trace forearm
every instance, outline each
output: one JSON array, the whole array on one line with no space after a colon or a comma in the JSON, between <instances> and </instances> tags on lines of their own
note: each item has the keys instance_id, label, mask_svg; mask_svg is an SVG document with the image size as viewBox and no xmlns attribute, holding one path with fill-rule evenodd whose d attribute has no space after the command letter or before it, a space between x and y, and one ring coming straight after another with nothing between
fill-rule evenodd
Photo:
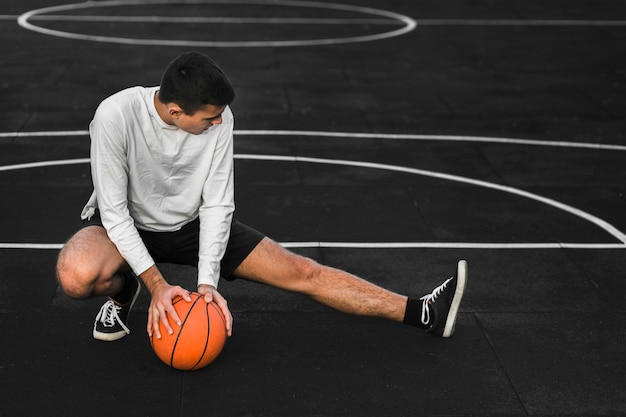
<instances>
[{"instance_id":1,"label":"forearm","mask_svg":"<svg viewBox=\"0 0 626 417\"><path fill-rule=\"evenodd\" d=\"M200 226L200 244L198 270L198 285L205 284L217 288L221 272L220 268L220 264L225 252L229 237L232 218L232 209L223 209L215 208L211 216L205 211L201 211Z\"/></svg>"},{"instance_id":2,"label":"forearm","mask_svg":"<svg viewBox=\"0 0 626 417\"><path fill-rule=\"evenodd\" d=\"M220 263L224 255L229 238L232 218L235 207L234 200L234 172L232 130L232 125L219 140L219 145L215 153L210 174L204 185L202 196L202 203L199 209L200 223L200 240L198 274L198 285L206 284L217 288L220 275Z\"/></svg>"},{"instance_id":3,"label":"forearm","mask_svg":"<svg viewBox=\"0 0 626 417\"><path fill-rule=\"evenodd\" d=\"M155 264L139 275L140 278L152 296L164 285L169 285Z\"/></svg>"}]
</instances>

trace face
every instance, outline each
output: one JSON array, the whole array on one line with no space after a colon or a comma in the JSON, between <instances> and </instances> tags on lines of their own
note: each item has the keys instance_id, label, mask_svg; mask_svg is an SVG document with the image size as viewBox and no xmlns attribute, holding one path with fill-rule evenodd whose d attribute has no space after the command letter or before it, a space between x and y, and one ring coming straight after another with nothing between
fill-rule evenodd
<instances>
[{"instance_id":1,"label":"face","mask_svg":"<svg viewBox=\"0 0 626 417\"><path fill-rule=\"evenodd\" d=\"M212 126L222 123L222 114L224 111L226 106L217 106L209 104L201 108L192 115L188 115L181 111L173 115L173 124L179 128L191 134L197 135L201 134Z\"/></svg>"}]
</instances>

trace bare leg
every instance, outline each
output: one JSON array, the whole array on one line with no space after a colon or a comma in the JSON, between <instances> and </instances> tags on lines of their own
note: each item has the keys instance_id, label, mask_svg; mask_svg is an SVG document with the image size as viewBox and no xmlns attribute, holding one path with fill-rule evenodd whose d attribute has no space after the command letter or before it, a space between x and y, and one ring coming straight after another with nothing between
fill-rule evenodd
<instances>
[{"instance_id":1,"label":"bare leg","mask_svg":"<svg viewBox=\"0 0 626 417\"><path fill-rule=\"evenodd\" d=\"M315 300L340 311L351 314L369 316L381 317L401 322L404 317L407 301L407 297L389 291L348 273L337 269L321 265L310 259L300 256L289 251L266 237L253 251L235 271L235 276L263 283L283 289L298 292L308 295Z\"/></svg>"},{"instance_id":2,"label":"bare leg","mask_svg":"<svg viewBox=\"0 0 626 417\"><path fill-rule=\"evenodd\" d=\"M109 239L104 228L94 226L81 229L66 243L59 255L57 265L57 278L62 288L67 295L73 298L80 299L95 296L111 296L116 294L120 291L123 280L118 271L127 269L128 266L113 243Z\"/></svg>"}]
</instances>

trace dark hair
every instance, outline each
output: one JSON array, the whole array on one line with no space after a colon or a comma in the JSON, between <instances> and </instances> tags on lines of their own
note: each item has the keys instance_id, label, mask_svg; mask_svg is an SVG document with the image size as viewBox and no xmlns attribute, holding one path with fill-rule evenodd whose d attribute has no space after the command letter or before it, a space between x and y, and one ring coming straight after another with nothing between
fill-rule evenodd
<instances>
[{"instance_id":1,"label":"dark hair","mask_svg":"<svg viewBox=\"0 0 626 417\"><path fill-rule=\"evenodd\" d=\"M216 63L207 56L196 52L188 52L174 59L168 66L163 74L158 95L159 100L164 103L177 103L185 113L191 115L204 106L208 104L219 106L231 105L235 98L235 92L226 74L218 67Z\"/></svg>"}]
</instances>

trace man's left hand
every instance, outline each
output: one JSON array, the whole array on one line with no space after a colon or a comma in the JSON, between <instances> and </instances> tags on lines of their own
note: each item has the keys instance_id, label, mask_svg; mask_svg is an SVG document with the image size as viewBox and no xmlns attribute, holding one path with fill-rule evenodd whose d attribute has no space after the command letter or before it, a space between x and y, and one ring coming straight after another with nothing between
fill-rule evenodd
<instances>
[{"instance_id":1,"label":"man's left hand","mask_svg":"<svg viewBox=\"0 0 626 417\"><path fill-rule=\"evenodd\" d=\"M227 333L229 337L232 335L232 326L233 320L232 315L229 310L226 299L218 292L216 288L210 285L204 284L200 284L198 287L198 293L204 295L204 298L207 303L213 301L216 303L221 310L225 319L225 324Z\"/></svg>"}]
</instances>

